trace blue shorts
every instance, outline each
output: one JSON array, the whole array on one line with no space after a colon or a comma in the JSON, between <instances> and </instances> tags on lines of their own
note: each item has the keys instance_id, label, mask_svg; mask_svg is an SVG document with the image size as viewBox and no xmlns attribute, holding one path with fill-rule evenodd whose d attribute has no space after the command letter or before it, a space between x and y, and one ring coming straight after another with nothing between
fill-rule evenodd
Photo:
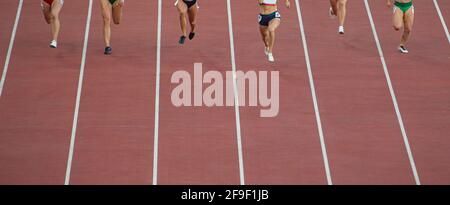
<instances>
[{"instance_id":1,"label":"blue shorts","mask_svg":"<svg viewBox=\"0 0 450 205\"><path fill-rule=\"evenodd\" d=\"M188 9L195 5L197 2L197 0L192 0L188 1L184 0L182 1L187 5Z\"/></svg>"},{"instance_id":2,"label":"blue shorts","mask_svg":"<svg viewBox=\"0 0 450 205\"><path fill-rule=\"evenodd\" d=\"M279 12L277 11L274 12L270 14L259 14L258 19L259 24L262 26L268 26L271 20L272 21L274 19L281 19L281 16Z\"/></svg>"}]
</instances>

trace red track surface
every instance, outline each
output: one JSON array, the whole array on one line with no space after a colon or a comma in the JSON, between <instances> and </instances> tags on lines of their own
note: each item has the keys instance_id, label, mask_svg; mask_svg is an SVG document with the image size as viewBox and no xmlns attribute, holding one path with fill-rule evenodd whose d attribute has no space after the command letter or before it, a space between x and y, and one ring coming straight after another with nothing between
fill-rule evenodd
<instances>
[{"instance_id":1,"label":"red track surface","mask_svg":"<svg viewBox=\"0 0 450 205\"><path fill-rule=\"evenodd\" d=\"M405 126L409 135L411 146L416 160L418 171L424 184L449 184L450 180L450 142L448 138L450 130L450 83L449 67L450 57L450 48L441 24L432 1L416 1L416 20L411 43L409 45L412 52L408 56L399 55L394 47L400 35L382 23L387 21L388 11L382 9L382 5L372 4L376 22L379 26L380 41L385 51L386 62L390 70L395 89L397 93L398 100L404 119ZM440 4L442 10L449 10L449 5Z\"/></svg>"},{"instance_id":2,"label":"red track surface","mask_svg":"<svg viewBox=\"0 0 450 205\"><path fill-rule=\"evenodd\" d=\"M175 85L170 83L172 73L179 70L187 70L193 77L194 63L198 62L203 63L203 72L210 70L224 71L231 70L230 57L226 1L202 1L200 5L200 11L198 35L194 41L187 40L185 47L179 46L177 41L180 35L178 23L178 15L172 1L163 1L162 41L161 62L161 95L159 149L159 184L239 184L239 175L234 111L233 107L185 107L177 108L172 105L170 94Z\"/></svg>"},{"instance_id":3,"label":"red track surface","mask_svg":"<svg viewBox=\"0 0 450 205\"><path fill-rule=\"evenodd\" d=\"M310 48L312 65L316 79L317 93L321 110L322 119L334 182L338 184L349 184L362 183L366 184L389 183L401 184L413 182L412 176L397 120L394 111L378 54L363 1L354 1L348 5L347 27L346 36L337 36L336 21L330 21L328 17L316 11L318 10L325 11L329 6L328 2L322 2L302 1L302 6L306 33Z\"/></svg>"},{"instance_id":4,"label":"red track surface","mask_svg":"<svg viewBox=\"0 0 450 205\"><path fill-rule=\"evenodd\" d=\"M241 120L244 151L245 170L247 184L326 184L326 178L311 96L303 50L299 33L298 20L295 7L287 11L284 6L280 8L283 21L278 33L278 37L274 53L277 63L273 65L267 64L264 53L264 47L261 41L256 23L258 10L253 1L234 2L232 7L236 49L236 61L238 70L248 71L253 70L260 71L280 71L280 108L279 115L274 118L260 118L261 107L241 107Z\"/></svg>"},{"instance_id":5,"label":"red track surface","mask_svg":"<svg viewBox=\"0 0 450 205\"><path fill-rule=\"evenodd\" d=\"M84 87L82 95L75 148L71 184L84 184L88 183L101 184L151 184L152 174L153 134L154 98L155 64L156 52L155 45L157 10L156 1L141 1L128 4L124 14L123 23L119 26L113 26L112 46L114 50L112 56L103 55L104 45L102 31L103 26L99 2L94 2L93 12L84 79ZM140 22L140 24L134 24L129 22Z\"/></svg>"},{"instance_id":6,"label":"red track surface","mask_svg":"<svg viewBox=\"0 0 450 205\"><path fill-rule=\"evenodd\" d=\"M73 113L81 58L84 25L87 8L87 4L73 1L67 1L65 10L62 16L62 31L60 40L61 44L59 50L52 50L48 48L49 38L49 28L45 23L41 13L39 1L24 1L22 13L18 28L13 51L4 89L0 102L0 143L1 147L0 162L2 166L0 170L0 180L2 184L61 184L64 180ZM10 1L10 9L4 10L7 12L11 11L10 15L15 16L17 2ZM10 28L5 32L10 33Z\"/></svg>"},{"instance_id":7,"label":"red track surface","mask_svg":"<svg viewBox=\"0 0 450 205\"><path fill-rule=\"evenodd\" d=\"M450 1L442 0L437 0L438 3L440 7L441 12L444 18L445 20L446 18L446 22L447 28L449 28L450 30L450 23L448 19L450 19Z\"/></svg>"},{"instance_id":8,"label":"red track surface","mask_svg":"<svg viewBox=\"0 0 450 205\"><path fill-rule=\"evenodd\" d=\"M332 180L334 184L414 184L415 182L398 121L363 0L349 1L346 34L342 36L337 35L337 21L327 17L328 1L304 1L300 2ZM157 1L130 1L125 4L123 24L113 27L113 56L103 56L102 23L99 3L94 1L71 173L70 184L152 184L154 147L156 58L158 18ZM48 49L49 28L44 22L38 1L24 1L23 7L0 105L0 184L64 184L76 99L88 3L80 1L66 1L62 13L62 31L58 49ZM291 9L280 8L283 19L277 34L277 41L274 54L277 61L274 65L266 62L256 20L258 9L252 1L231 1L232 9L236 66L241 71L280 71L280 112L276 118L259 118L259 112L262 107L240 107L240 122L243 150L245 184L327 184L324 164L297 15L294 0ZM171 1L163 0L162 17L161 61L158 151L157 184L240 184L235 107L174 107L171 101L171 92L176 85L171 83L172 72L184 70L194 74L193 63L203 63L203 71L216 70L224 74L231 69L230 47L226 0L200 1L198 37L182 46L177 43L179 35L178 14ZM396 49L400 33L393 31L391 24L391 12L382 1L369 0L376 27L418 172L422 184L450 184L450 142L447 137L450 130L450 77L449 72L450 48L432 0L415 1L416 21L411 41L408 45L411 54L400 55ZM18 3L12 0L0 2L4 11L0 16L0 64L3 68ZM437 0L448 27L450 22L450 1Z\"/></svg>"},{"instance_id":9,"label":"red track surface","mask_svg":"<svg viewBox=\"0 0 450 205\"><path fill-rule=\"evenodd\" d=\"M14 24L15 16L15 12L17 9L17 5L18 4L5 1L0 2L0 6L9 12L3 12L0 14L0 18L4 20L2 22L0 25L1 34L0 37L0 62L2 66L2 70L5 62L6 55L8 50L11 34L12 29Z\"/></svg>"}]
</instances>

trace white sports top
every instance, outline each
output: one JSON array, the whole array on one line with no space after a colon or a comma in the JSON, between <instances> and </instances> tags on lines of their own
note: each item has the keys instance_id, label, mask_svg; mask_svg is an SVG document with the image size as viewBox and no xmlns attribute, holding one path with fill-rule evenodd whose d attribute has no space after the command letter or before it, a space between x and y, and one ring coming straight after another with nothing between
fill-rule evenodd
<instances>
[{"instance_id":1,"label":"white sports top","mask_svg":"<svg viewBox=\"0 0 450 205\"><path fill-rule=\"evenodd\" d=\"M263 5L273 5L273 6L277 4L277 0L263 0L262 6Z\"/></svg>"}]
</instances>

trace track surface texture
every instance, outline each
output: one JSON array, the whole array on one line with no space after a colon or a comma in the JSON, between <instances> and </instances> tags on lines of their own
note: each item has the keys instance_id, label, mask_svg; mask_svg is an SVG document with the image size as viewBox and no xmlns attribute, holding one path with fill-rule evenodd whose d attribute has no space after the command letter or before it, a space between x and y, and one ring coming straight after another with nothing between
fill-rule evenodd
<instances>
[{"instance_id":1,"label":"track surface texture","mask_svg":"<svg viewBox=\"0 0 450 205\"><path fill-rule=\"evenodd\" d=\"M103 22L98 1L66 1L61 14L61 31L58 49L49 49L50 27L44 22L39 1L1 0L0 46L1 84L0 103L0 184L271 184L450 184L450 51L450 38L444 29L450 27L450 0L415 0L415 24L408 44L409 54L400 54L397 49L401 33L394 31L391 21L392 13L384 0L349 0L345 35L337 34L338 21L327 16L329 1L291 0L291 9L284 8L284 1L280 1L279 10L282 17L274 49L275 63L267 62L258 28L258 5L252 1L224 0L199 0L198 28L196 37L180 46L179 14L171 1L162 0L144 1L126 1L121 25L112 25L112 56L103 55ZM229 87L233 98L245 90L246 95L237 99L247 105L211 106L174 106L171 93L180 84L172 82L174 73L180 70L191 77L192 99L214 82L194 83L202 77L194 67L195 63L202 63L202 73L213 72L223 75L223 94ZM279 113L273 117L260 117L260 110L268 108L260 104L248 106L251 91L248 80L245 88L234 87L233 80L224 78L235 70L241 72L279 72Z\"/></svg>"}]
</instances>

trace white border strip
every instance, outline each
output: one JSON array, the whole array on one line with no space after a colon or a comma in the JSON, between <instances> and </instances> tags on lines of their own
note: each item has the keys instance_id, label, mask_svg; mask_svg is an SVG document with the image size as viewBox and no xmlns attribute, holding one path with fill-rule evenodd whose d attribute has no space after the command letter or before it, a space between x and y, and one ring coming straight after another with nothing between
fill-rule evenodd
<instances>
[{"instance_id":1,"label":"white border strip","mask_svg":"<svg viewBox=\"0 0 450 205\"><path fill-rule=\"evenodd\" d=\"M298 17L299 24L302 40L307 68L309 79L314 108L315 111L316 121L318 128L318 132L320 140L322 153L324 164L326 175L328 185L332 185L332 180L331 175L326 148L321 120L318 104L313 77L310 60L309 56L307 43L306 38L301 11L300 5L298 0L296 0L296 5Z\"/></svg>"},{"instance_id":2,"label":"white border strip","mask_svg":"<svg viewBox=\"0 0 450 205\"><path fill-rule=\"evenodd\" d=\"M156 79L155 102L154 131L154 143L153 166L153 179L152 181L153 185L157 185L158 169L158 157L159 123L159 107L160 99L159 101L160 93L160 65L161 65L160 61L161 55L161 44L162 10L162 0L158 0L158 9L157 42L157 48L156 71Z\"/></svg>"},{"instance_id":3,"label":"white border strip","mask_svg":"<svg viewBox=\"0 0 450 205\"><path fill-rule=\"evenodd\" d=\"M446 23L442 14L438 3L437 0L433 0L435 6L439 17L445 32L447 38L450 45L450 36L449 31L447 27Z\"/></svg>"},{"instance_id":4,"label":"white border strip","mask_svg":"<svg viewBox=\"0 0 450 205\"><path fill-rule=\"evenodd\" d=\"M384 72L390 93L395 110L400 127L406 149L410 163L411 168L414 176L415 181L417 185L420 185L420 181L418 173L416 167L411 149L402 118L395 94L390 77L389 73L381 46L376 29L373 19L369 4L367 0L364 0L365 5L366 9L370 22L373 34L378 50L381 62L383 66Z\"/></svg>"},{"instance_id":5,"label":"white border strip","mask_svg":"<svg viewBox=\"0 0 450 205\"><path fill-rule=\"evenodd\" d=\"M81 93L82 95L82 90L84 75L84 71L86 62L86 58L88 42L89 37L90 27L92 12L92 0L89 0L88 16L87 17L85 32L83 49L81 62L79 78L77 94L73 121L72 131L71 135L70 146L67 163L65 181L65 185L69 185L70 181L71 171L75 142L76 134L78 119L80 103Z\"/></svg>"},{"instance_id":6,"label":"white border strip","mask_svg":"<svg viewBox=\"0 0 450 205\"><path fill-rule=\"evenodd\" d=\"M239 165L240 183L241 185L245 185L244 162L243 162L242 139L241 135L240 118L239 105L238 92L236 78L236 74L235 51L234 42L233 25L232 18L231 5L231 1L227 0L228 21L229 29L230 47L231 55L231 59L233 78L234 95L235 103L234 101L235 106L236 128L236 132L238 151Z\"/></svg>"},{"instance_id":7,"label":"white border strip","mask_svg":"<svg viewBox=\"0 0 450 205\"><path fill-rule=\"evenodd\" d=\"M6 79L6 77L9 65L11 55L15 39L17 29L23 5L23 0L20 0L19 3L15 19L15 21L12 32L10 41L9 46L6 57L3 71L2 76L0 82L0 98L2 95L3 89Z\"/></svg>"}]
</instances>

